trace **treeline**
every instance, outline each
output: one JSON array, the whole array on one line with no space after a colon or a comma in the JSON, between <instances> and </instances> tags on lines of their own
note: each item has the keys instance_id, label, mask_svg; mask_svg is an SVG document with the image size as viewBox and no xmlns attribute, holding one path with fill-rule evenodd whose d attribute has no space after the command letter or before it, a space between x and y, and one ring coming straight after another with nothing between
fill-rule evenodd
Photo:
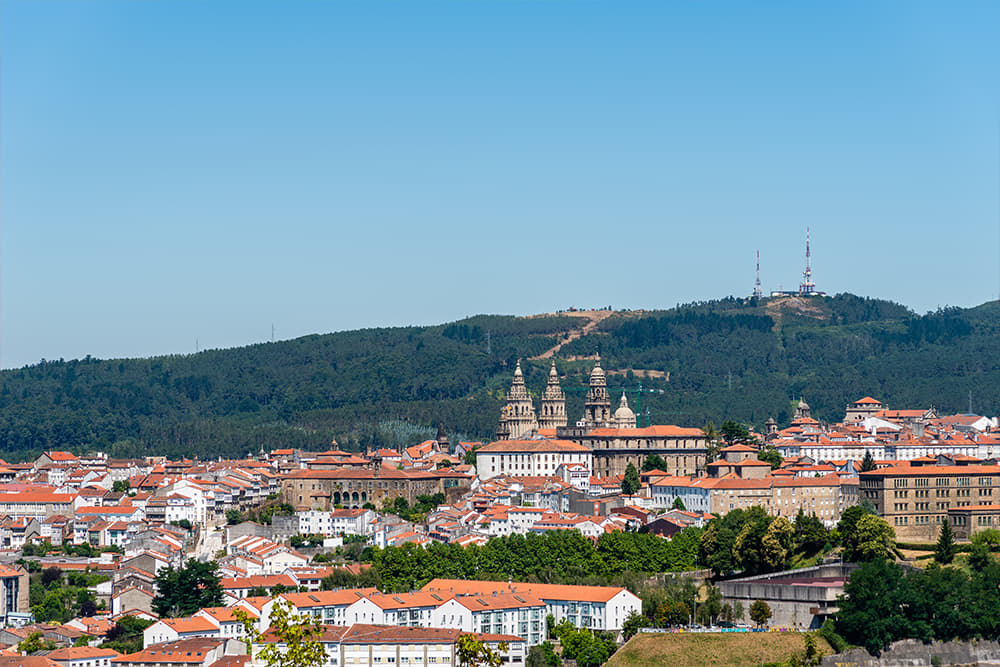
<instances>
[{"instance_id":1,"label":"treeline","mask_svg":"<svg viewBox=\"0 0 1000 667\"><path fill-rule=\"evenodd\" d=\"M101 450L120 457L156 452L170 456L234 457L278 447L327 448L333 439L346 450L410 445L442 421L450 434L470 439L491 438L515 362L521 357L528 389L537 396L545 386L549 362L530 360L581 326L578 318L563 316L528 318L479 316L441 326L374 329L303 337L295 340L147 359L48 361L0 373L0 453L12 460L31 458L46 449ZM820 420L840 420L845 403L871 393L895 407L934 406L944 412L967 411L970 389L975 411L991 415L1000 411L1000 361L994 351L1000 329L1000 310L995 302L971 310L949 309L918 317L896 303L847 295L802 300L808 310L734 298L687 305L663 312L613 314L592 334L567 343L558 356L602 354L605 369L627 371L624 376L610 376L608 387L634 389L638 381L626 369L669 371L670 380L642 377L643 387L665 392L642 395L652 421L696 426L732 419L761 426L770 415L785 424L792 414L791 400L804 395ZM581 414L591 360L558 361L571 420Z\"/></svg>"},{"instance_id":2,"label":"treeline","mask_svg":"<svg viewBox=\"0 0 1000 667\"><path fill-rule=\"evenodd\" d=\"M837 631L850 643L863 646L875 655L894 641L912 638L924 641L985 638L993 639L1000 635L1000 565L994 556L970 560L971 572L932 563L926 569L907 569L893 562L879 559L865 564L852 573L840 603L836 621Z\"/></svg>"},{"instance_id":3,"label":"treeline","mask_svg":"<svg viewBox=\"0 0 1000 667\"><path fill-rule=\"evenodd\" d=\"M330 588L369 585L375 585L386 591L400 592L418 589L434 578L505 580L545 583L603 585L625 585L637 591L644 578L641 574L694 569L697 562L701 529L688 528L668 540L646 533L613 533L602 535L596 544L576 531L550 531L545 533L493 538L484 545L461 546L435 542L425 548L414 544L366 549L361 558L372 565L357 578L340 572L326 585Z\"/></svg>"},{"instance_id":4,"label":"treeline","mask_svg":"<svg viewBox=\"0 0 1000 667\"><path fill-rule=\"evenodd\" d=\"M853 506L846 509L834 530L828 530L816 516L799 511L794 520L772 516L761 506L753 506L747 510L735 509L722 516L711 520L700 539L701 562L719 576L727 576L738 571L745 576L784 570L794 566L803 566L806 561L839 546L846 561L862 561L890 557L895 547L895 534L890 525L875 514L872 507Z\"/></svg>"}]
</instances>

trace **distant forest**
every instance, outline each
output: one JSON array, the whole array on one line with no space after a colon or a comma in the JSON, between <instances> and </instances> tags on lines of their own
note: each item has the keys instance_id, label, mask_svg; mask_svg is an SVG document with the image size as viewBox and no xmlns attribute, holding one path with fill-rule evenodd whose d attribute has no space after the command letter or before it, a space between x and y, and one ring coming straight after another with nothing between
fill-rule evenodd
<instances>
[{"instance_id":1,"label":"distant forest","mask_svg":"<svg viewBox=\"0 0 1000 667\"><path fill-rule=\"evenodd\" d=\"M569 339L581 320L565 315L524 318L482 315L440 326L372 329L321 335L231 349L145 359L48 361L0 373L0 452L9 462L29 458L46 449L107 452L113 456L139 456L154 452L171 456L232 457L279 447L326 449L334 439L345 450L409 444L432 436L440 422L454 438L490 440L516 360L521 358L527 384L536 397L544 389L550 361L530 359L565 340L556 357L571 421L580 416L592 356L599 352L616 403L624 389L634 410L641 396L642 421L697 426L733 418L760 428L770 415L785 425L792 414L792 401L804 396L818 420L840 421L847 403L869 394L896 408L933 406L945 414L969 410L992 415L1000 411L1000 308L996 301L971 309L950 308L919 316L899 304L846 294L830 297L773 300L729 299L684 305L670 310L614 313L581 339ZM650 377L632 370L667 372L669 379Z\"/></svg>"}]
</instances>

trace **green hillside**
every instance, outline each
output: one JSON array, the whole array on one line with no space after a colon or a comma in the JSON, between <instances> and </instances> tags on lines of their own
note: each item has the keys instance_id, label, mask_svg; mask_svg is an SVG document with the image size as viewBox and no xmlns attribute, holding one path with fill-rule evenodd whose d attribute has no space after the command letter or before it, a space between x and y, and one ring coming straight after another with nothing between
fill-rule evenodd
<instances>
[{"instance_id":1,"label":"green hillside","mask_svg":"<svg viewBox=\"0 0 1000 667\"><path fill-rule=\"evenodd\" d=\"M45 448L100 449L118 457L154 452L171 455L234 456L276 447L326 448L334 438L345 450L413 442L432 435L439 421L451 433L474 439L491 437L515 361L521 357L529 389L537 395L544 387L550 360L534 358L562 342L556 356L572 420L582 412L583 392L594 354L600 352L611 386L663 390L641 396L653 422L699 426L732 418L760 425L770 416L787 423L793 397L805 396L819 419L841 420L845 404L869 393L896 407L934 406L945 412L967 411L971 390L974 411L995 416L1000 409L1000 308L996 301L971 309L949 309L919 317L898 304L846 295L761 301L729 299L681 306L667 311L612 313L582 333L579 313L532 317L480 316L440 326L375 329L312 336L233 349L147 359L50 361L0 373L0 452L11 461L32 456ZM628 394L635 408L636 392Z\"/></svg>"}]
</instances>

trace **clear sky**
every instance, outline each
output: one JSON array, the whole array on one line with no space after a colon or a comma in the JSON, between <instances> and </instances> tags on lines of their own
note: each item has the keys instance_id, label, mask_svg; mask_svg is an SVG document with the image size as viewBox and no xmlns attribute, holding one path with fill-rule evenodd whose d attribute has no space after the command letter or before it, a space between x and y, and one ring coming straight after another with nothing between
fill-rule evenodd
<instances>
[{"instance_id":1,"label":"clear sky","mask_svg":"<svg viewBox=\"0 0 1000 667\"><path fill-rule=\"evenodd\" d=\"M814 276L818 289L895 299L921 313L945 305L971 306L997 298L1000 221L1000 2L720 2L704 1L311 2L237 1L50 2L2 0L0 4L0 366L9 367L57 358L149 356L247 344L277 338L373 326L442 323L478 313L527 314L576 307L652 308L751 292L758 249L764 290L796 287L801 278L806 227L811 227Z\"/></svg>"}]
</instances>

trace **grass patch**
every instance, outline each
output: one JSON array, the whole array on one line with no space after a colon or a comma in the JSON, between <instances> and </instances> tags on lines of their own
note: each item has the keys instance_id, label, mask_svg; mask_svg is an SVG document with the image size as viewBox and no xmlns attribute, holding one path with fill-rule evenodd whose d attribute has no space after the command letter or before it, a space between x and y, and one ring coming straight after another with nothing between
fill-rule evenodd
<instances>
[{"instance_id":1,"label":"grass patch","mask_svg":"<svg viewBox=\"0 0 1000 667\"><path fill-rule=\"evenodd\" d=\"M805 648L805 642L802 632L767 632L763 633L703 633L653 634L641 633L635 636L614 654L606 664L610 667L631 667L660 666L665 667L707 665L731 667L760 664L763 658L763 663L775 663L786 662L795 653L801 654ZM835 653L825 639L817 635L817 646L824 656Z\"/></svg>"}]
</instances>

